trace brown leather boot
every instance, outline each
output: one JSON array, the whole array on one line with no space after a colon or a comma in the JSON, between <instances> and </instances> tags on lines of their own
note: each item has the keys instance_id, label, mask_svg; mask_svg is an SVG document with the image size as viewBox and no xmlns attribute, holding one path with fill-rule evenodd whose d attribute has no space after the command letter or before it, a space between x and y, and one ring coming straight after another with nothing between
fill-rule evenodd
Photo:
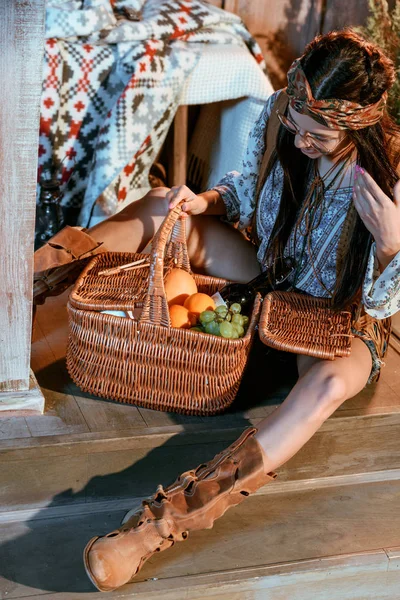
<instances>
[{"instance_id":1,"label":"brown leather boot","mask_svg":"<svg viewBox=\"0 0 400 600\"><path fill-rule=\"evenodd\" d=\"M34 304L43 304L46 298L51 295L59 295L72 284L92 256L107 251L103 243L95 240L81 228L66 226L54 236L42 247L37 250L34 255L34 279L33 298Z\"/></svg>"},{"instance_id":2,"label":"brown leather boot","mask_svg":"<svg viewBox=\"0 0 400 600\"><path fill-rule=\"evenodd\" d=\"M237 505L252 493L276 477L276 472L264 473L262 450L254 435L258 429L248 428L236 441L210 461L182 474L175 482L164 490L160 484L152 498L143 501L139 509L128 514L129 518L120 528L103 537L96 537L89 541L84 551L84 561L87 574L95 586L101 591L111 591L132 580L146 561L154 554L170 547L177 541L186 540L190 531L212 528L214 521L223 515L229 507Z\"/></svg>"}]
</instances>

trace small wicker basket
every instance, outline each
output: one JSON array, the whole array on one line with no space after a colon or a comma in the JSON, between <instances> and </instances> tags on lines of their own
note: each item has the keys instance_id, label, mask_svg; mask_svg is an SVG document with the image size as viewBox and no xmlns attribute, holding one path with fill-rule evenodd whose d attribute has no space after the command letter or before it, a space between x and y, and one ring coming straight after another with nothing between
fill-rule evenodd
<instances>
[{"instance_id":1,"label":"small wicker basket","mask_svg":"<svg viewBox=\"0 0 400 600\"><path fill-rule=\"evenodd\" d=\"M351 328L352 314L351 310L334 311L331 307L331 300L324 298L318 298L294 292L274 291L265 296L260 318L259 333L261 341L266 345L279 350L317 357L323 359L333 360L337 357L346 357L350 355L351 349Z\"/></svg>"},{"instance_id":2,"label":"small wicker basket","mask_svg":"<svg viewBox=\"0 0 400 600\"><path fill-rule=\"evenodd\" d=\"M99 275L100 271L142 258L142 254L108 253L97 255L87 266L76 283L68 303L70 331L67 353L67 368L74 382L83 390L105 398L153 409L197 415L212 415L224 411L234 400L246 365L261 306L261 298L257 294L246 334L243 338L234 340L171 327L163 282L166 270L175 265L190 272L184 225L179 217L181 210L179 205L168 214L153 240L149 269L122 272L108 277ZM226 280L194 274L199 291L212 294L226 284ZM139 311L140 315L137 320L101 313L105 310Z\"/></svg>"}]
</instances>

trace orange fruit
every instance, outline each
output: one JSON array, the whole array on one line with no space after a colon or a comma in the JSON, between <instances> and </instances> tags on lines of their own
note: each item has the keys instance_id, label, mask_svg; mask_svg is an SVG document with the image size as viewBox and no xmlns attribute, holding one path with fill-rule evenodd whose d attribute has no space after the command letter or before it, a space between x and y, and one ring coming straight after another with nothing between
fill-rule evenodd
<instances>
[{"instance_id":1,"label":"orange fruit","mask_svg":"<svg viewBox=\"0 0 400 600\"><path fill-rule=\"evenodd\" d=\"M193 294L186 299L184 303L184 307L188 309L188 310L191 315L195 315L197 320L201 312L208 310L214 310L216 306L214 301L209 295L202 293L197 292Z\"/></svg>"},{"instance_id":2,"label":"orange fruit","mask_svg":"<svg viewBox=\"0 0 400 600\"><path fill-rule=\"evenodd\" d=\"M164 285L167 301L169 306L174 305L183 305L185 300L191 295L197 293L197 286L193 277L185 270L178 268L173 268L165 278Z\"/></svg>"},{"instance_id":3,"label":"orange fruit","mask_svg":"<svg viewBox=\"0 0 400 600\"><path fill-rule=\"evenodd\" d=\"M188 309L181 305L174 304L169 307L169 311L171 326L177 328L189 328L195 324L196 320L189 312Z\"/></svg>"}]
</instances>

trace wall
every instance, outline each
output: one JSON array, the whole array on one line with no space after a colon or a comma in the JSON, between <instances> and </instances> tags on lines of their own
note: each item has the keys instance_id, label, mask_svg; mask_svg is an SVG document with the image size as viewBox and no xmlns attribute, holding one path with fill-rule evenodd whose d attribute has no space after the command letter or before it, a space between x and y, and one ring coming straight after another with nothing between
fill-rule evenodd
<instances>
[{"instance_id":1,"label":"wall","mask_svg":"<svg viewBox=\"0 0 400 600\"><path fill-rule=\"evenodd\" d=\"M368 0L210 0L211 4L231 11L240 16L250 31L258 41L266 59L271 79L274 86L279 87L284 84L286 72L293 59L302 53L306 44L318 33L325 33L333 29L339 29L349 26L355 26L364 25L368 12ZM393 7L397 0L389 0L389 8Z\"/></svg>"}]
</instances>

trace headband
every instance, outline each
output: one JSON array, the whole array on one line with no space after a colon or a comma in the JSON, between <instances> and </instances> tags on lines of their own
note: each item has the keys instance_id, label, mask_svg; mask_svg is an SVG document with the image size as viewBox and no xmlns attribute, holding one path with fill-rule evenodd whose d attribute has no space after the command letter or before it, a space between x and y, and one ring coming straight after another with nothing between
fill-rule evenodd
<instances>
[{"instance_id":1,"label":"headband","mask_svg":"<svg viewBox=\"0 0 400 600\"><path fill-rule=\"evenodd\" d=\"M350 129L355 130L364 128L375 124L381 119L383 115L387 97L387 92L384 92L382 96L378 102L364 106L347 100L335 99L316 100L313 96L309 83L301 66L300 59L296 59L292 64L287 74L288 82L286 92L289 97L290 106L296 111L300 113L306 114L322 124L333 129Z\"/></svg>"}]
</instances>

